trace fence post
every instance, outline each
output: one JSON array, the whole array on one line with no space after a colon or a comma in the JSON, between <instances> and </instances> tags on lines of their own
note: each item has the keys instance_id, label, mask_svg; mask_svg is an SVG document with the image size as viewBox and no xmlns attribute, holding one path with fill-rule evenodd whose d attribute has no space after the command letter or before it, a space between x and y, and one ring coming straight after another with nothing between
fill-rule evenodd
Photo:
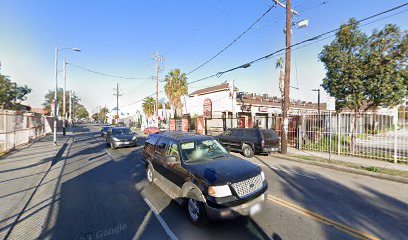
<instances>
[{"instance_id":1,"label":"fence post","mask_svg":"<svg viewBox=\"0 0 408 240\"><path fill-rule=\"evenodd\" d=\"M204 116L205 122L205 135L207 135L207 117Z\"/></svg>"},{"instance_id":2,"label":"fence post","mask_svg":"<svg viewBox=\"0 0 408 240\"><path fill-rule=\"evenodd\" d=\"M298 126L298 133L297 140L298 144L296 145L298 145L298 149L301 150L302 148L302 134L301 129L302 127L300 123Z\"/></svg>"},{"instance_id":3,"label":"fence post","mask_svg":"<svg viewBox=\"0 0 408 240\"><path fill-rule=\"evenodd\" d=\"M341 128L340 129L341 120L341 113L337 113L337 154L340 155L341 153L341 132L340 134Z\"/></svg>"},{"instance_id":4,"label":"fence post","mask_svg":"<svg viewBox=\"0 0 408 240\"><path fill-rule=\"evenodd\" d=\"M395 128L394 135L394 163L397 163L398 162L397 143L397 136L398 124Z\"/></svg>"},{"instance_id":5,"label":"fence post","mask_svg":"<svg viewBox=\"0 0 408 240\"><path fill-rule=\"evenodd\" d=\"M332 122L331 116L331 112L329 109L329 160L331 160L332 146L331 131L332 130L331 127L331 120Z\"/></svg>"}]
</instances>

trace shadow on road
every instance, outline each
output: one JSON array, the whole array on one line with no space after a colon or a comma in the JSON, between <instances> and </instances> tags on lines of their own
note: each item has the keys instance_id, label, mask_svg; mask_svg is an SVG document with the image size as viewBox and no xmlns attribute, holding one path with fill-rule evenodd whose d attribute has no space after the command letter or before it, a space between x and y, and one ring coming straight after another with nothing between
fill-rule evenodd
<instances>
[{"instance_id":1,"label":"shadow on road","mask_svg":"<svg viewBox=\"0 0 408 240\"><path fill-rule=\"evenodd\" d=\"M326 217L364 232L368 232L377 237L384 239L400 239L404 236L408 236L408 208L408 204L378 191L373 188L369 187L369 183L357 184L359 191L352 189L321 175L306 170L300 167L290 168L280 167L284 170L299 173L297 174L289 174L274 168L269 167L279 178L280 184L283 188L285 195L295 203ZM328 238L332 237L333 229L335 228L324 227ZM301 174L308 176L314 177L317 179L309 179L299 175ZM255 156L261 162L268 166L267 162ZM371 178L367 177L368 181Z\"/></svg>"},{"instance_id":2,"label":"shadow on road","mask_svg":"<svg viewBox=\"0 0 408 240\"><path fill-rule=\"evenodd\" d=\"M169 198L155 185L149 185L145 180L145 174L141 159L141 146L146 138L138 137L139 147L113 150L107 148L103 142L88 144L97 136L93 132L81 136L85 141L76 141L77 151L73 147L69 156L64 160L67 165L71 161L78 161L69 168L64 166L58 179L60 191L55 191L55 198L51 210L54 214L49 214L40 238L63 239L131 239L137 234L143 239L161 239L168 238L156 218L152 216L151 210L144 201L145 196L153 205L162 207L157 210L173 232L181 239L269 239L274 236L269 236L250 218L243 217L233 221L215 222L203 227L197 227L190 223L184 209ZM85 166L94 162L100 162L87 170L75 176L71 176L68 180L64 181L64 174L75 175L75 169L88 168ZM103 154L105 150L111 155ZM76 159L83 158L82 162ZM55 215L55 219L51 216Z\"/></svg>"}]
</instances>

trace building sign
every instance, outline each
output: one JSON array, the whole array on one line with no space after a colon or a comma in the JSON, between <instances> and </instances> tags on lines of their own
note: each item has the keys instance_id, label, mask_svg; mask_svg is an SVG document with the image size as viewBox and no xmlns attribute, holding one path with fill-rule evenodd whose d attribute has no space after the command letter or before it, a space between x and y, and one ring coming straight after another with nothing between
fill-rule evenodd
<instances>
[{"instance_id":1,"label":"building sign","mask_svg":"<svg viewBox=\"0 0 408 240\"><path fill-rule=\"evenodd\" d=\"M203 109L203 114L205 118L210 119L212 118L212 103L211 99L207 98L204 100Z\"/></svg>"},{"instance_id":2,"label":"building sign","mask_svg":"<svg viewBox=\"0 0 408 240\"><path fill-rule=\"evenodd\" d=\"M267 112L268 111L267 107L259 107L258 110L260 112Z\"/></svg>"},{"instance_id":3,"label":"building sign","mask_svg":"<svg viewBox=\"0 0 408 240\"><path fill-rule=\"evenodd\" d=\"M241 108L242 111L251 112L251 106L249 105L242 105Z\"/></svg>"}]
</instances>

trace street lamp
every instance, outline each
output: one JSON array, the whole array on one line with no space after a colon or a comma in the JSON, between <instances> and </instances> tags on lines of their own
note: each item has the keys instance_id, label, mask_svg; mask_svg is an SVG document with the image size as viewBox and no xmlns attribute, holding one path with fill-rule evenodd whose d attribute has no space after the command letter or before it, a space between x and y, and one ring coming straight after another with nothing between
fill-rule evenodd
<instances>
[{"instance_id":1,"label":"street lamp","mask_svg":"<svg viewBox=\"0 0 408 240\"><path fill-rule=\"evenodd\" d=\"M318 114L320 117L320 89L312 89L312 91L318 92Z\"/></svg>"},{"instance_id":2,"label":"street lamp","mask_svg":"<svg viewBox=\"0 0 408 240\"><path fill-rule=\"evenodd\" d=\"M58 119L57 110L58 103L57 102L58 82L58 55L59 51L66 50L70 50L80 52L81 50L77 48L64 48L58 49L56 46L55 51L55 85L54 104L54 120L53 139L53 144L57 146L57 123ZM64 119L64 123L63 125L64 129L64 133L65 131L65 80L64 83L63 99ZM64 71L64 81L65 79L65 69Z\"/></svg>"}]
</instances>

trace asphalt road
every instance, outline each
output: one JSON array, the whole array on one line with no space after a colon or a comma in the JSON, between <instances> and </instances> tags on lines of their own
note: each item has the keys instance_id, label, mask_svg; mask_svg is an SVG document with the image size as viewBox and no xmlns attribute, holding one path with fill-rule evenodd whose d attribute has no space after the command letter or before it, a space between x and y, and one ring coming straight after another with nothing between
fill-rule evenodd
<instances>
[{"instance_id":1,"label":"asphalt road","mask_svg":"<svg viewBox=\"0 0 408 240\"><path fill-rule=\"evenodd\" d=\"M279 155L267 156L257 156L247 160L259 165L263 168L269 184L268 196L264 210L254 218L242 217L232 221L213 222L203 227L197 227L190 223L184 209L175 203L158 187L147 183L141 157L143 136L138 137L140 146L113 150L107 147L98 134L99 127L88 125L82 127L72 140L68 142L68 146L60 160L53 165L9 239L124 239L290 239L404 239L408 234L408 185L309 165L279 159Z\"/></svg>"}]
</instances>

